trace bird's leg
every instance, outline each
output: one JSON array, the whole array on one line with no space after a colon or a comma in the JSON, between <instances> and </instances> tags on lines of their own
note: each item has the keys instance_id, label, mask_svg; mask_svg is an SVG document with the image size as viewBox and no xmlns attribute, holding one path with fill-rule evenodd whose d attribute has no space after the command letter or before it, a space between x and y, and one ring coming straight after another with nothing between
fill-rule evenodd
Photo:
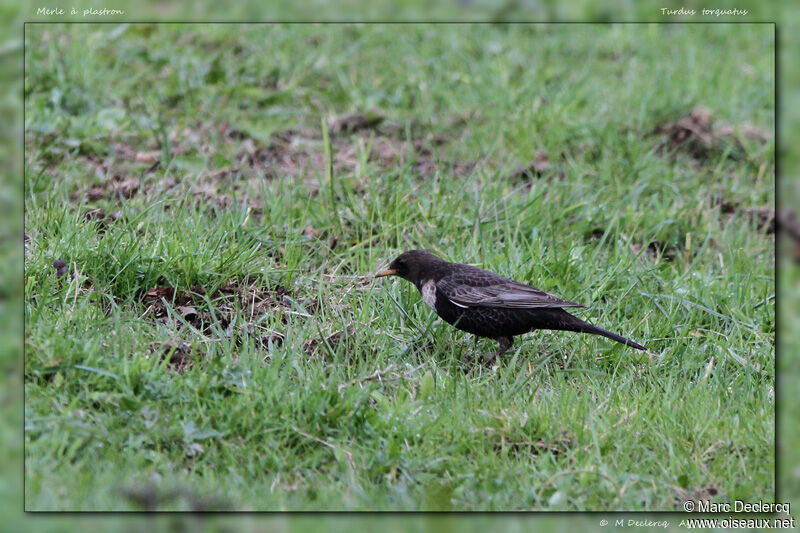
<instances>
[{"instance_id":1,"label":"bird's leg","mask_svg":"<svg viewBox=\"0 0 800 533\"><path fill-rule=\"evenodd\" d=\"M500 345L498 350L490 357L484 362L485 366L490 367L497 357L501 355L509 349L510 349L513 344L513 336L505 336L503 337L498 337L494 338Z\"/></svg>"}]
</instances>

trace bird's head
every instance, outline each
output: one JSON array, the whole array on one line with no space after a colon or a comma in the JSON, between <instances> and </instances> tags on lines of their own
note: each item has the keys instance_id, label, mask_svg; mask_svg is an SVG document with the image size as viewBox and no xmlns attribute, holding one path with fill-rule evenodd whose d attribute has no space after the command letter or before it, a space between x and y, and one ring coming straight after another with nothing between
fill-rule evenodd
<instances>
[{"instance_id":1,"label":"bird's head","mask_svg":"<svg viewBox=\"0 0 800 533\"><path fill-rule=\"evenodd\" d=\"M421 277L423 273L429 273L439 266L446 263L446 262L427 250L411 250L402 253L392 261L387 269L376 274L376 277L392 276L392 275L400 277L417 285L421 283Z\"/></svg>"}]
</instances>

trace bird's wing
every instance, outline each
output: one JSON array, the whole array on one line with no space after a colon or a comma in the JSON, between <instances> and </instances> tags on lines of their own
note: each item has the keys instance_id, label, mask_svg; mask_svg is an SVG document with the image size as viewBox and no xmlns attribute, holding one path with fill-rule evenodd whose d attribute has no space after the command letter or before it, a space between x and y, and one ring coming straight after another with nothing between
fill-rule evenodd
<instances>
[{"instance_id":1,"label":"bird's wing","mask_svg":"<svg viewBox=\"0 0 800 533\"><path fill-rule=\"evenodd\" d=\"M477 279L463 280L458 277L445 277L437 282L436 288L454 304L461 307L486 307L527 309L544 308L585 307L580 304L564 300L531 286L496 276L495 279Z\"/></svg>"}]
</instances>

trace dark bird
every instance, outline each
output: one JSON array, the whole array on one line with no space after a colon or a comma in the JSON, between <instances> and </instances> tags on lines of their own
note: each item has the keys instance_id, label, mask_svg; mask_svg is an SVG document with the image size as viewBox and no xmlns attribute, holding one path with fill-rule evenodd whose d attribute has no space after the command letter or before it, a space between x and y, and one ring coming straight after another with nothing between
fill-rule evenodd
<instances>
[{"instance_id":1,"label":"dark bird","mask_svg":"<svg viewBox=\"0 0 800 533\"><path fill-rule=\"evenodd\" d=\"M492 338L500 344L499 348L486 362L487 366L512 346L514 336L540 329L570 331L600 335L640 350L647 350L642 345L582 320L568 313L565 308L586 306L561 299L534 287L508 279L491 272L470 265L446 262L427 250L411 250L401 254L384 270L378 273L376 277L395 275L413 283L421 293L423 301L433 309L442 319L459 329L481 337Z\"/></svg>"}]
</instances>

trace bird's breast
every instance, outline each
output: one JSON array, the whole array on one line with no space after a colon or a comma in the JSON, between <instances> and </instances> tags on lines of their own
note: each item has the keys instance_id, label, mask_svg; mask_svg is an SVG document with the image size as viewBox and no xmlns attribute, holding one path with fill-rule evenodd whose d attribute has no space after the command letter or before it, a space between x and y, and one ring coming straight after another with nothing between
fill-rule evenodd
<instances>
[{"instance_id":1,"label":"bird's breast","mask_svg":"<svg viewBox=\"0 0 800 533\"><path fill-rule=\"evenodd\" d=\"M436 312L436 301L437 297L436 292L436 285L434 280L430 279L423 283L420 289L423 301L430 307Z\"/></svg>"}]
</instances>

